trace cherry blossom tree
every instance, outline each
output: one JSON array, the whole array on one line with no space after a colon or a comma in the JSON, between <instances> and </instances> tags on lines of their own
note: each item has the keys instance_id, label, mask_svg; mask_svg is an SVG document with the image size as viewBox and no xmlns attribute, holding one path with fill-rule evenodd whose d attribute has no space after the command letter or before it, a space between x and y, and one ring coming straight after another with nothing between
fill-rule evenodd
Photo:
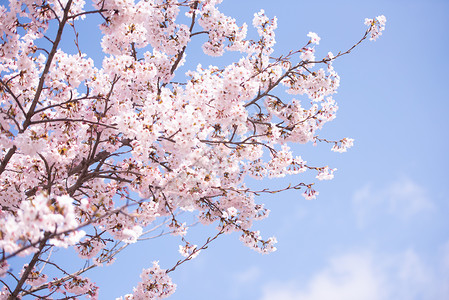
<instances>
[{"instance_id":1,"label":"cherry blossom tree","mask_svg":"<svg viewBox=\"0 0 449 300\"><path fill-rule=\"evenodd\" d=\"M359 41L347 50L321 58L315 58L315 47L321 40L313 31L304 38L304 47L279 56L273 56L277 19L266 16L263 10L255 14L252 24L259 37L254 39L247 38L248 26L220 12L217 6L222 0L96 0L88 4L81 0L11 0L8 7L0 6L0 152L0 279L3 284L0 299L18 299L26 297L73 299L77 297L98 298L99 287L89 280L87 271L100 265L113 263L118 252L160 230L180 237L179 252L183 257L172 266L160 267L158 262L144 266L138 285L121 299L159 299L173 294L176 287L168 274L195 257L221 235L238 231L245 245L261 253L276 251L274 237L263 239L260 232L251 229L253 222L267 217L269 212L256 198L261 194L296 189L307 199L314 199L318 193L313 182L296 182L284 188L256 190L246 185L245 178L267 179L311 171L318 180L332 180L335 169L325 166L312 166L290 149L291 144L330 143L332 151L345 152L354 142L349 138L333 141L318 136L319 130L336 116L337 104L332 97L339 85L339 77L332 65L334 60L350 52L366 38L374 40L381 35L386 19L382 16L364 21L368 28ZM229 51L240 53L240 59L224 67L198 65L189 71L179 71L186 59L186 51L194 39L203 39L202 51L208 56L220 56ZM101 18L102 54L93 58L84 54L78 42L79 35L90 34L86 30L78 31L80 22L89 22L93 18ZM199 245L189 242L187 234L190 225L181 218L186 214L193 215L200 224L216 226L217 232ZM66 270L52 255L52 249L72 247L86 263L78 270ZM26 258L27 262L19 272L8 265L19 256ZM301 98L304 102L280 95L283 91Z\"/></svg>"}]
</instances>

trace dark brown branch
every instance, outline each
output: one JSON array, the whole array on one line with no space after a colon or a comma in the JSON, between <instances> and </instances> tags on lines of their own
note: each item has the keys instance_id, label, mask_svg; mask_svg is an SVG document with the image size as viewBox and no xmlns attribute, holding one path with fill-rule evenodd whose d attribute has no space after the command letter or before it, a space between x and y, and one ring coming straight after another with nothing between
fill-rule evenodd
<instances>
[{"instance_id":1,"label":"dark brown branch","mask_svg":"<svg viewBox=\"0 0 449 300\"><path fill-rule=\"evenodd\" d=\"M184 46L181 51L177 54L175 63L173 65L170 71L171 74L173 74L180 62L187 47L188 46ZM196 14L195 10L192 15L191 24L189 29L190 33L192 33L195 22ZM198 6L199 1L195 1L192 6L193 9L196 10Z\"/></svg>"},{"instance_id":2,"label":"dark brown branch","mask_svg":"<svg viewBox=\"0 0 449 300\"><path fill-rule=\"evenodd\" d=\"M10 148L8 152L5 156L1 162L0 167L0 174L2 174L6 167L9 161L12 157L16 151L17 149L17 147L15 145L11 148Z\"/></svg>"},{"instance_id":3,"label":"dark brown branch","mask_svg":"<svg viewBox=\"0 0 449 300\"><path fill-rule=\"evenodd\" d=\"M196 35L203 34L207 34L210 32L206 31L200 31L198 32L192 33L191 32L190 37L192 37Z\"/></svg>"},{"instance_id":4,"label":"dark brown branch","mask_svg":"<svg viewBox=\"0 0 449 300\"><path fill-rule=\"evenodd\" d=\"M47 233L42 241L40 241L38 250L34 255L30 262L24 271L16 287L13 292L8 298L8 300L14 300L18 299L18 296L21 291L23 286L28 278L28 277L34 268L44 247L46 246L46 243L49 237L49 234Z\"/></svg>"},{"instance_id":5,"label":"dark brown branch","mask_svg":"<svg viewBox=\"0 0 449 300\"><path fill-rule=\"evenodd\" d=\"M0 83L3 87L13 98L20 109L25 116L26 114L26 113L20 102L18 98L11 90L6 83L2 82L4 81L0 79Z\"/></svg>"},{"instance_id":6,"label":"dark brown branch","mask_svg":"<svg viewBox=\"0 0 449 300\"><path fill-rule=\"evenodd\" d=\"M54 57L57 51L59 44L61 40L63 31L65 26L68 19L68 16L72 2L72 0L68 0L66 7L64 8L64 12L63 17L59 24L59 26L56 37L51 50L49 54L43 71L39 81L38 86L36 90L35 96L28 112L26 115L26 118L23 124L22 132L26 130L26 129L31 123L31 119L35 112L36 107L39 101L40 96L42 92L46 76L48 73Z\"/></svg>"},{"instance_id":7,"label":"dark brown branch","mask_svg":"<svg viewBox=\"0 0 449 300\"><path fill-rule=\"evenodd\" d=\"M97 122L87 120L83 119L76 119L62 118L59 118L55 119L47 119L41 120L31 121L30 125L45 123L62 122L82 122L94 125L97 125L113 129L117 129L117 128L111 125L109 125Z\"/></svg>"},{"instance_id":8,"label":"dark brown branch","mask_svg":"<svg viewBox=\"0 0 449 300\"><path fill-rule=\"evenodd\" d=\"M81 16L85 15L98 13L102 13L108 11L105 9L98 9L100 10L88 11L84 12L73 15L68 17L67 19L69 20L74 19Z\"/></svg>"}]
</instances>

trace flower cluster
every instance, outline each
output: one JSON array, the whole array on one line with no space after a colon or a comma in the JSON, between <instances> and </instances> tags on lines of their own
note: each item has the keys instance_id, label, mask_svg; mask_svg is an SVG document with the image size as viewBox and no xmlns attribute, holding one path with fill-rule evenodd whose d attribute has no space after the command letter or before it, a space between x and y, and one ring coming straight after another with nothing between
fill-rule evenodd
<instances>
[{"instance_id":1,"label":"flower cluster","mask_svg":"<svg viewBox=\"0 0 449 300\"><path fill-rule=\"evenodd\" d=\"M37 243L44 238L45 233L52 233L54 237L49 242L58 247L66 247L75 244L84 236L85 232L81 230L76 230L79 224L76 220L73 204L73 199L67 196L58 196L54 198L44 194L39 194L33 199L22 201L16 215L8 215L0 219L0 234L1 232L0 247L7 253L12 253L25 246L33 246L19 253L22 255L26 255L37 250Z\"/></svg>"},{"instance_id":2,"label":"flower cluster","mask_svg":"<svg viewBox=\"0 0 449 300\"><path fill-rule=\"evenodd\" d=\"M166 270L161 269L158 262L154 261L152 268L144 269L141 274L140 277L142 281L134 288L134 294L128 294L123 297L117 299L133 300L160 299L168 297L174 293L176 289L176 284L173 284L170 277L167 275Z\"/></svg>"},{"instance_id":3,"label":"flower cluster","mask_svg":"<svg viewBox=\"0 0 449 300\"><path fill-rule=\"evenodd\" d=\"M332 169L330 169L327 165L326 167L320 168L319 171L318 175L316 177L317 179L322 180L329 180L333 179L334 175L332 174L337 170L336 168Z\"/></svg>"},{"instance_id":4,"label":"flower cluster","mask_svg":"<svg viewBox=\"0 0 449 300\"><path fill-rule=\"evenodd\" d=\"M65 283L63 287L64 288L66 292L71 293L77 295L86 295L88 299L92 299L94 300L98 299L98 287L87 278L82 278L78 276L74 276L76 277L71 278L71 280Z\"/></svg>"},{"instance_id":5,"label":"flower cluster","mask_svg":"<svg viewBox=\"0 0 449 300\"><path fill-rule=\"evenodd\" d=\"M187 258L187 257L191 259L196 257L199 255L200 251L201 250L197 250L197 245L193 245L188 243L187 242L185 246L179 245L179 252L182 256Z\"/></svg>"},{"instance_id":6,"label":"flower cluster","mask_svg":"<svg viewBox=\"0 0 449 300\"><path fill-rule=\"evenodd\" d=\"M246 24L240 27L236 23L235 19L225 15L219 11L216 5L219 1L204 1L204 3L201 10L197 10L190 12L189 16L196 12L200 17L198 24L208 33L208 41L204 43L202 47L205 54L213 56L220 56L224 54L225 48L228 50L239 51L244 51L246 44L243 40L246 38L247 28Z\"/></svg>"},{"instance_id":7,"label":"flower cluster","mask_svg":"<svg viewBox=\"0 0 449 300\"><path fill-rule=\"evenodd\" d=\"M0 262L0 277L5 277L9 269L9 265L6 260Z\"/></svg>"},{"instance_id":8,"label":"flower cluster","mask_svg":"<svg viewBox=\"0 0 449 300\"><path fill-rule=\"evenodd\" d=\"M386 18L384 14L373 19L366 18L365 21L365 25L370 26L369 28L370 36L370 40L374 41L382 35L382 31L384 31L385 30Z\"/></svg>"},{"instance_id":9,"label":"flower cluster","mask_svg":"<svg viewBox=\"0 0 449 300\"><path fill-rule=\"evenodd\" d=\"M342 153L347 151L347 149L351 148L353 145L354 140L350 138L344 138L338 142L341 142L339 143L335 143L331 150L335 152L337 152Z\"/></svg>"},{"instance_id":10,"label":"flower cluster","mask_svg":"<svg viewBox=\"0 0 449 300\"><path fill-rule=\"evenodd\" d=\"M41 272L34 269L33 269L28 277L26 281L26 283L32 286L39 286L43 284L47 281L48 278L46 274L44 274ZM24 267L25 268L29 265L25 264Z\"/></svg>"},{"instance_id":11,"label":"flower cluster","mask_svg":"<svg viewBox=\"0 0 449 300\"><path fill-rule=\"evenodd\" d=\"M261 238L260 233L259 231L252 231L250 232L244 232L240 238L241 241L249 247L259 252L259 253L266 254L276 251L278 249L274 246L277 242L277 241L275 237L271 237L265 241Z\"/></svg>"}]
</instances>

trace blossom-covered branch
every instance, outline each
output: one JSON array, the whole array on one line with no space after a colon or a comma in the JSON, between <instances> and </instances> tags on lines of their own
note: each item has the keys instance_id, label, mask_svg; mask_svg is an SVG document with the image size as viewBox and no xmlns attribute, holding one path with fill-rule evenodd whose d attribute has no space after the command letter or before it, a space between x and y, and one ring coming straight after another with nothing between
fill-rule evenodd
<instances>
[{"instance_id":1,"label":"blossom-covered branch","mask_svg":"<svg viewBox=\"0 0 449 300\"><path fill-rule=\"evenodd\" d=\"M260 232L252 229L253 222L266 218L270 211L256 200L260 194L299 190L306 199L314 199L318 194L314 182L308 182L300 176L286 188L256 190L245 183L245 178L267 179L311 172L317 181L333 179L335 169L326 165L310 166L290 145L322 142L332 144L334 152L344 152L354 144L350 137L334 141L317 136L320 129L335 118L338 107L333 97L341 80L332 65L334 60L350 52L365 39L376 40L385 28L385 16L365 20L368 29L360 40L346 51L319 59L314 52L321 39L316 33L309 32L302 48L274 58L276 18L269 18L263 10L255 14L252 24L259 37L254 40L247 37L248 26L221 12L218 7L220 0L94 0L90 5L81 0L10 1L8 7L0 6L0 204L0 276L4 287L0 292L0 299L31 297L98 298L99 289L88 277L88 271L98 265L113 263L117 254L125 250L127 245L146 241L145 233L159 230L180 237L179 253L183 256L172 268L162 269L157 262L142 272L140 284L125 299L158 299L171 295L176 289L168 274L196 256L222 234L239 231L243 244L261 253L275 252L276 237L264 239ZM206 37L200 51L209 56L221 56L228 51L241 53L240 59L223 67L192 65L186 61L186 50L196 51L191 41L199 36ZM192 224L184 220L187 214L194 215L196 223L218 225L219 231L198 246L189 239L188 231ZM98 24L102 53L86 55L78 37ZM62 248L74 248L84 266L76 270L53 258L52 250ZM9 266L17 256L25 256L28 261L19 274ZM185 25L180 17L181 12L189 19ZM287 97L277 88L283 88L292 97ZM95 25L95 16L103 21ZM68 24L74 32L65 29Z\"/></svg>"}]
</instances>

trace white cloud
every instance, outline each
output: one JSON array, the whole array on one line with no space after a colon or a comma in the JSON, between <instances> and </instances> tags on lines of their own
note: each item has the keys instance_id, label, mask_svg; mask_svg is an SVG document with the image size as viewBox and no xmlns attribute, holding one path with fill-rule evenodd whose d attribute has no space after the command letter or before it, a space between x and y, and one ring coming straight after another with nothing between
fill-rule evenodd
<instances>
[{"instance_id":1,"label":"white cloud","mask_svg":"<svg viewBox=\"0 0 449 300\"><path fill-rule=\"evenodd\" d=\"M390 213L408 218L419 213L432 210L434 206L428 196L428 192L418 184L407 178L404 178L392 183L388 188L385 193L389 206L388 208Z\"/></svg>"},{"instance_id":2,"label":"white cloud","mask_svg":"<svg viewBox=\"0 0 449 300\"><path fill-rule=\"evenodd\" d=\"M423 299L427 298L426 295L433 292L429 290L436 282L435 273L425 264L415 251L409 249L395 259L397 263L392 265L393 269L392 277L397 279L394 287L390 287L392 295L396 295L404 299L414 299L418 298Z\"/></svg>"},{"instance_id":3,"label":"white cloud","mask_svg":"<svg viewBox=\"0 0 449 300\"><path fill-rule=\"evenodd\" d=\"M369 220L371 214L376 208L381 206L382 199L374 193L372 188L370 184L368 184L355 191L353 198L353 205L357 219L357 223L359 227L364 227Z\"/></svg>"},{"instance_id":4,"label":"white cloud","mask_svg":"<svg viewBox=\"0 0 449 300\"><path fill-rule=\"evenodd\" d=\"M261 271L259 267L254 266L235 274L234 278L238 284L242 285L246 285L247 284L252 283L258 279L261 275Z\"/></svg>"},{"instance_id":5,"label":"white cloud","mask_svg":"<svg viewBox=\"0 0 449 300\"><path fill-rule=\"evenodd\" d=\"M426 213L434 210L434 204L430 199L425 188L408 178L401 178L385 187L374 187L370 183L355 191L353 198L353 204L359 226L363 227L375 217L372 216L376 213L382 213L387 214L404 221L408 220L422 213Z\"/></svg>"},{"instance_id":6,"label":"white cloud","mask_svg":"<svg viewBox=\"0 0 449 300\"><path fill-rule=\"evenodd\" d=\"M443 261L443 266L449 270L449 241L448 241L441 247L441 251L443 258L442 263Z\"/></svg>"},{"instance_id":7,"label":"white cloud","mask_svg":"<svg viewBox=\"0 0 449 300\"><path fill-rule=\"evenodd\" d=\"M449 295L449 242L448 240L440 249L440 254L442 258L441 263L442 261L441 267L440 265L442 275L440 279L445 282L448 283L443 287L443 291L442 291L444 295Z\"/></svg>"},{"instance_id":8,"label":"white cloud","mask_svg":"<svg viewBox=\"0 0 449 300\"><path fill-rule=\"evenodd\" d=\"M230 299L242 299L247 291L249 286L255 286L260 279L262 275L262 270L257 266L253 266L248 268L241 270L233 274L232 279L233 277L233 282L232 287L229 291Z\"/></svg>"},{"instance_id":9,"label":"white cloud","mask_svg":"<svg viewBox=\"0 0 449 300\"><path fill-rule=\"evenodd\" d=\"M273 283L267 286L263 291L263 296L262 300L321 300L325 299L340 300L357 300L361 299L368 300L378 300L382 299L382 279L379 273L376 269L370 256L362 254L349 254L331 259L329 265L324 269L316 273L306 285L302 287L294 281L286 283Z\"/></svg>"},{"instance_id":10,"label":"white cloud","mask_svg":"<svg viewBox=\"0 0 449 300\"><path fill-rule=\"evenodd\" d=\"M375 254L365 251L337 256L330 259L328 265L314 274L308 281L304 282L294 279L287 282L271 282L263 288L261 300L384 300L411 299L415 300L426 299L449 299L448 284L444 275L448 273L448 268L443 269L425 262L415 251L409 249L395 255L385 255Z\"/></svg>"}]
</instances>

